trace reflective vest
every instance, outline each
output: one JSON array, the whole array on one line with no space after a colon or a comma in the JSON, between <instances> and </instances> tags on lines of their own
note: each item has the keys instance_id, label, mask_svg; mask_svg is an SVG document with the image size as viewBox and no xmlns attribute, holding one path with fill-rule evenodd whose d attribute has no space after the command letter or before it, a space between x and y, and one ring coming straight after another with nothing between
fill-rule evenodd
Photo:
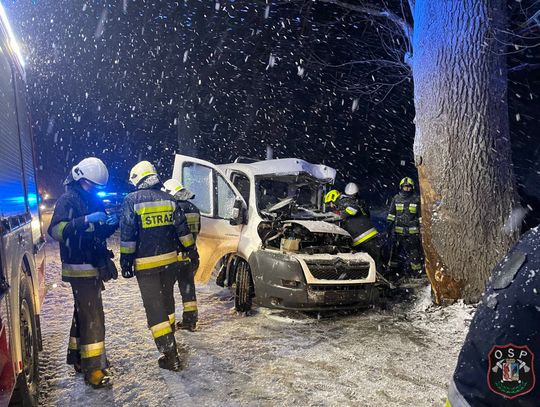
<instances>
[{"instance_id":1,"label":"reflective vest","mask_svg":"<svg viewBox=\"0 0 540 407\"><path fill-rule=\"evenodd\" d=\"M121 232L121 256L134 256L134 268L136 272L152 272L161 270L165 267L178 262L177 251L185 252L196 251L194 237L190 231L185 217L181 209L169 194L161 191L157 185L155 188L141 189L127 195L123 204L120 224Z\"/></svg>"}]
</instances>

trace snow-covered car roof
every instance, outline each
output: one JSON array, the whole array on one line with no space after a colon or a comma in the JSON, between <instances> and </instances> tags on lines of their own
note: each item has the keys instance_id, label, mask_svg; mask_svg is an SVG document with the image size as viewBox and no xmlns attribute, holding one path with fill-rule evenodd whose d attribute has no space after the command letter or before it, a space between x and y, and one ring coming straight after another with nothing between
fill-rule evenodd
<instances>
[{"instance_id":1,"label":"snow-covered car roof","mask_svg":"<svg viewBox=\"0 0 540 407\"><path fill-rule=\"evenodd\" d=\"M336 170L325 165L317 164L312 164L301 159L293 158L285 158L283 159L276 159L260 161L248 164L242 163L223 164L218 166L222 169L234 170L235 169L258 176L267 175L293 175L301 173L306 173L318 179L326 181L334 181L336 174Z\"/></svg>"}]
</instances>

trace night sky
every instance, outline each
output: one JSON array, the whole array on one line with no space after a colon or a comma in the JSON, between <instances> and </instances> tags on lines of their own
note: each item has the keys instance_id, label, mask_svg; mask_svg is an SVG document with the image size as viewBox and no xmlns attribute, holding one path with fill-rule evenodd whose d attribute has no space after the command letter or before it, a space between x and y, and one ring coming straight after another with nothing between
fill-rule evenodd
<instances>
[{"instance_id":1,"label":"night sky","mask_svg":"<svg viewBox=\"0 0 540 407\"><path fill-rule=\"evenodd\" d=\"M110 168L112 189L126 189L129 168L142 158L155 162L164 176L170 176L174 151L221 163L229 162L238 156L264 158L266 145L272 145L276 157L296 157L333 166L338 170L338 185L353 179L374 204L382 204L396 192L395 183L404 176L416 176L412 160L413 123L414 113L410 73L402 63L406 43L385 21L369 21L362 16L329 4L306 1L142 1L11 0L3 2L20 41L27 64L27 75L39 160L39 174L43 189L59 194L62 180L72 165L88 155L101 157ZM540 114L540 76L538 68L510 73L509 102L515 168L519 183L531 194L540 195ZM511 37L509 67L521 66L524 62L540 62L539 49L521 38ZM532 12L523 1L519 10L512 6L512 28ZM384 2L399 13L399 1Z\"/></svg>"}]
</instances>

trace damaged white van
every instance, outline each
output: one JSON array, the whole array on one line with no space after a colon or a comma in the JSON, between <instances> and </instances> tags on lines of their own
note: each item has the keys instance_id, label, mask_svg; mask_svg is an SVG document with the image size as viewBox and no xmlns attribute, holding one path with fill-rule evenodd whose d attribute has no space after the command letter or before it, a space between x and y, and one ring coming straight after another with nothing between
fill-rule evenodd
<instances>
[{"instance_id":1,"label":"damaged white van","mask_svg":"<svg viewBox=\"0 0 540 407\"><path fill-rule=\"evenodd\" d=\"M201 230L197 242L200 258L200 266L195 279L200 283L207 283L215 271L219 270L218 283L235 289L235 309L242 312L250 311L253 299L259 305L267 307L308 311L365 307L378 298L376 283L376 269L374 261L367 253L351 253L351 238L347 231L330 222L335 215L324 211L323 198L328 186L334 182L336 171L329 167L291 158L219 165L188 156L176 155L173 176L196 195L193 201L201 211Z\"/></svg>"}]
</instances>

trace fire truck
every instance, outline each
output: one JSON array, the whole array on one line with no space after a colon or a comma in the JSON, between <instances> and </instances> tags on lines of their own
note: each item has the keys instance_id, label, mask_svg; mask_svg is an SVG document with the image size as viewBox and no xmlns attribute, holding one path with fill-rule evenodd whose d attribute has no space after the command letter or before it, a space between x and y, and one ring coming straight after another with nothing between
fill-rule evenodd
<instances>
[{"instance_id":1,"label":"fire truck","mask_svg":"<svg viewBox=\"0 0 540 407\"><path fill-rule=\"evenodd\" d=\"M24 63L4 9L0 3L0 214L0 405L37 405L39 373L38 358L41 347L40 311L45 291L44 276L44 239L41 228L35 166L35 157L29 112L27 107Z\"/></svg>"}]
</instances>

